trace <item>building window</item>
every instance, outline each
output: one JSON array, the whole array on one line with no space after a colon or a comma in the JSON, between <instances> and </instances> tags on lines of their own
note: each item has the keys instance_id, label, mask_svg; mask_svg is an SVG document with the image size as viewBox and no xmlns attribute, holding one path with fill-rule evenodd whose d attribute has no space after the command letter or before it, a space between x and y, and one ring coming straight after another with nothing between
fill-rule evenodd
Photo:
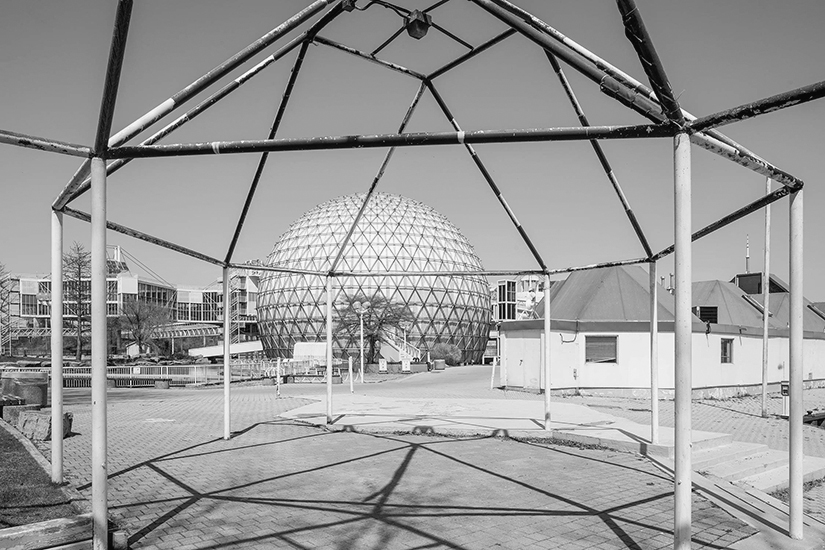
<instances>
[{"instance_id":1,"label":"building window","mask_svg":"<svg viewBox=\"0 0 825 550\"><path fill-rule=\"evenodd\" d=\"M118 304L116 303L107 303L107 316L117 316L118 314Z\"/></svg>"},{"instance_id":2,"label":"building window","mask_svg":"<svg viewBox=\"0 0 825 550\"><path fill-rule=\"evenodd\" d=\"M585 339L586 356L584 361L595 363L617 363L617 336L591 336L587 335Z\"/></svg>"},{"instance_id":3,"label":"building window","mask_svg":"<svg viewBox=\"0 0 825 550\"><path fill-rule=\"evenodd\" d=\"M734 340L727 338L721 338L721 363L733 363L733 344Z\"/></svg>"},{"instance_id":4,"label":"building window","mask_svg":"<svg viewBox=\"0 0 825 550\"><path fill-rule=\"evenodd\" d=\"M516 319L516 281L509 280L498 281L498 320L512 320Z\"/></svg>"},{"instance_id":5,"label":"building window","mask_svg":"<svg viewBox=\"0 0 825 550\"><path fill-rule=\"evenodd\" d=\"M698 306L696 314L703 322L707 323L718 324L718 306Z\"/></svg>"},{"instance_id":6,"label":"building window","mask_svg":"<svg viewBox=\"0 0 825 550\"><path fill-rule=\"evenodd\" d=\"M37 296L33 294L21 294L21 315L26 316L37 316Z\"/></svg>"}]
</instances>

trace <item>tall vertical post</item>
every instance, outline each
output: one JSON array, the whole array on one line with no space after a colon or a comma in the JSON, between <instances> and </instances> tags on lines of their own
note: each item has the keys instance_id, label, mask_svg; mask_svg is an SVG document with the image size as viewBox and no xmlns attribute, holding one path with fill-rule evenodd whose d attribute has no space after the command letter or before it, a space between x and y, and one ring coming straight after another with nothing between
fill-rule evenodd
<instances>
[{"instance_id":1,"label":"tall vertical post","mask_svg":"<svg viewBox=\"0 0 825 550\"><path fill-rule=\"evenodd\" d=\"M549 274L545 273L544 280L544 323L543 328L544 338L543 361L545 385L544 412L544 428L547 432L551 430L551 372L550 368L551 364L551 319L550 296L550 281Z\"/></svg>"},{"instance_id":2,"label":"tall vertical post","mask_svg":"<svg viewBox=\"0 0 825 550\"><path fill-rule=\"evenodd\" d=\"M92 492L93 546L95 550L103 550L107 549L108 529L107 472L107 355L106 306L107 292L106 273L106 168L104 159L95 156L91 161L91 341L92 453Z\"/></svg>"},{"instance_id":3,"label":"tall vertical post","mask_svg":"<svg viewBox=\"0 0 825 550\"><path fill-rule=\"evenodd\" d=\"M768 341L769 331L769 320L770 312L769 308L770 296L770 239L771 205L765 206L765 228L764 257L762 275L763 313L762 360L762 393L761 397L762 417L767 419L768 415L768 400L767 396L768 374L768 359L769 345ZM771 190L771 178L766 178L766 194L770 194Z\"/></svg>"},{"instance_id":4,"label":"tall vertical post","mask_svg":"<svg viewBox=\"0 0 825 550\"><path fill-rule=\"evenodd\" d=\"M350 386L350 389L351 393L354 393L353 369L353 360L352 355L348 356L348 374Z\"/></svg>"},{"instance_id":5,"label":"tall vertical post","mask_svg":"<svg viewBox=\"0 0 825 550\"><path fill-rule=\"evenodd\" d=\"M651 444L658 444L659 440L659 383L658 360L658 294L657 273L657 263L653 260L649 265L650 325L650 373L651 427Z\"/></svg>"},{"instance_id":6,"label":"tall vertical post","mask_svg":"<svg viewBox=\"0 0 825 550\"><path fill-rule=\"evenodd\" d=\"M231 309L230 270L228 266L225 266L222 271L223 307L223 361L224 383L224 439L227 440L231 438L231 415L230 396L231 374L231 346L230 332Z\"/></svg>"},{"instance_id":7,"label":"tall vertical post","mask_svg":"<svg viewBox=\"0 0 825 550\"><path fill-rule=\"evenodd\" d=\"M52 482L60 484L63 480L63 356L63 274L62 267L63 245L63 214L52 210L51 215L51 374L52 378L51 399L52 433L51 444Z\"/></svg>"},{"instance_id":8,"label":"tall vertical post","mask_svg":"<svg viewBox=\"0 0 825 550\"><path fill-rule=\"evenodd\" d=\"M675 415L674 550L689 550L691 545L691 423L692 361L691 346L692 332L691 303L691 274L692 268L691 239L691 171L690 142L688 133L678 133L674 138L675 277Z\"/></svg>"},{"instance_id":9,"label":"tall vertical post","mask_svg":"<svg viewBox=\"0 0 825 550\"><path fill-rule=\"evenodd\" d=\"M359 310L360 334L360 380L363 385L364 382L364 337L363 310Z\"/></svg>"},{"instance_id":10,"label":"tall vertical post","mask_svg":"<svg viewBox=\"0 0 825 550\"><path fill-rule=\"evenodd\" d=\"M332 424L332 377L333 373L332 362L333 358L332 347L332 277L327 274L326 281L326 374L326 394L327 398L326 409L326 424Z\"/></svg>"},{"instance_id":11,"label":"tall vertical post","mask_svg":"<svg viewBox=\"0 0 825 550\"><path fill-rule=\"evenodd\" d=\"M790 302L789 331L790 335L789 374L790 409L788 422L789 428L789 503L790 509L789 532L792 539L803 539L803 443L802 420L805 413L803 402L803 193L801 189L790 195L790 234L789 238L790 262Z\"/></svg>"}]
</instances>

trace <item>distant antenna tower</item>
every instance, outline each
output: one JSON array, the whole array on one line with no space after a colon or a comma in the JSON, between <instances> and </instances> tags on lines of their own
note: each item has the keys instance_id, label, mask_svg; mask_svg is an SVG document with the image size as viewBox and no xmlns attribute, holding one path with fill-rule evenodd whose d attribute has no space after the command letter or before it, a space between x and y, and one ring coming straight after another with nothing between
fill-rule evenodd
<instances>
[{"instance_id":1,"label":"distant antenna tower","mask_svg":"<svg viewBox=\"0 0 825 550\"><path fill-rule=\"evenodd\" d=\"M746 247L745 266L745 270L746 274L750 273L749 266L750 253L749 252L749 234L746 234Z\"/></svg>"}]
</instances>

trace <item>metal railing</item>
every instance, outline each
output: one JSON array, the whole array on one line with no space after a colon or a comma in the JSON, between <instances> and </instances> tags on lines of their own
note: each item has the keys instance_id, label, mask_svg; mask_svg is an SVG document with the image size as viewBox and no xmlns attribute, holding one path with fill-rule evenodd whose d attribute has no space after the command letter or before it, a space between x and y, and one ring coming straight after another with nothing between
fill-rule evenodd
<instances>
[{"instance_id":1,"label":"metal railing","mask_svg":"<svg viewBox=\"0 0 825 550\"><path fill-rule=\"evenodd\" d=\"M128 365L107 367L107 379L110 385L120 388L154 387L156 382L167 382L171 386L182 386L215 384L223 382L223 364L190 364L188 365ZM232 382L248 381L265 378L272 378L278 375L308 375L325 374L325 364L316 360L280 360L280 367L278 360L263 359L259 360L236 359L230 362L230 378ZM91 387L91 367L63 367L63 387L70 388ZM41 372L50 374L50 367L8 367L0 372ZM338 366L343 362L339 359L334 359L333 364Z\"/></svg>"}]
</instances>

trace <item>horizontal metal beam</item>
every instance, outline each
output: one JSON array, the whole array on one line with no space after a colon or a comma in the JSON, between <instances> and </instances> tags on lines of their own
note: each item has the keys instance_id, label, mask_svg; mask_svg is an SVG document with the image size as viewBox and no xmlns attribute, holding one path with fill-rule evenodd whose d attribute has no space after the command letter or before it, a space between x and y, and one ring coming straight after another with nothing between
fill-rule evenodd
<instances>
[{"instance_id":1,"label":"horizontal metal beam","mask_svg":"<svg viewBox=\"0 0 825 550\"><path fill-rule=\"evenodd\" d=\"M687 125L688 130L701 131L751 118L825 97L825 81L815 83L778 94L760 100L722 111L704 117L698 118Z\"/></svg>"},{"instance_id":2,"label":"horizontal metal beam","mask_svg":"<svg viewBox=\"0 0 825 550\"><path fill-rule=\"evenodd\" d=\"M308 275L324 277L329 273L326 271L317 271L292 268L285 268L254 263L249 263L231 263L227 265L232 269L236 269L250 271L260 271L282 273Z\"/></svg>"},{"instance_id":3,"label":"horizontal metal beam","mask_svg":"<svg viewBox=\"0 0 825 550\"><path fill-rule=\"evenodd\" d=\"M782 187L777 190L737 210L699 230L693 234L691 240L695 241L716 231L774 202L791 193L790 187ZM651 256L650 261L656 261L674 252L674 244Z\"/></svg>"},{"instance_id":4,"label":"horizontal metal beam","mask_svg":"<svg viewBox=\"0 0 825 550\"><path fill-rule=\"evenodd\" d=\"M224 266L224 262L220 260L176 244L119 224L109 221L106 224L107 229L174 251L215 265ZM90 214L67 207L61 211L70 217L91 223L91 218Z\"/></svg>"},{"instance_id":5,"label":"horizontal metal beam","mask_svg":"<svg viewBox=\"0 0 825 550\"><path fill-rule=\"evenodd\" d=\"M494 130L482 130L463 132L426 132L420 133L335 136L265 140L222 141L181 144L134 146L122 146L110 149L108 158L144 158L269 152L280 151L300 151L392 147L495 143L541 142L550 141L575 141L599 139L628 139L666 137L672 136L674 129L669 125L636 125L632 126L603 126Z\"/></svg>"},{"instance_id":6,"label":"horizontal metal beam","mask_svg":"<svg viewBox=\"0 0 825 550\"><path fill-rule=\"evenodd\" d=\"M44 138L0 129L0 143L26 148L72 156L87 158L91 157L92 151L91 147Z\"/></svg>"}]
</instances>

